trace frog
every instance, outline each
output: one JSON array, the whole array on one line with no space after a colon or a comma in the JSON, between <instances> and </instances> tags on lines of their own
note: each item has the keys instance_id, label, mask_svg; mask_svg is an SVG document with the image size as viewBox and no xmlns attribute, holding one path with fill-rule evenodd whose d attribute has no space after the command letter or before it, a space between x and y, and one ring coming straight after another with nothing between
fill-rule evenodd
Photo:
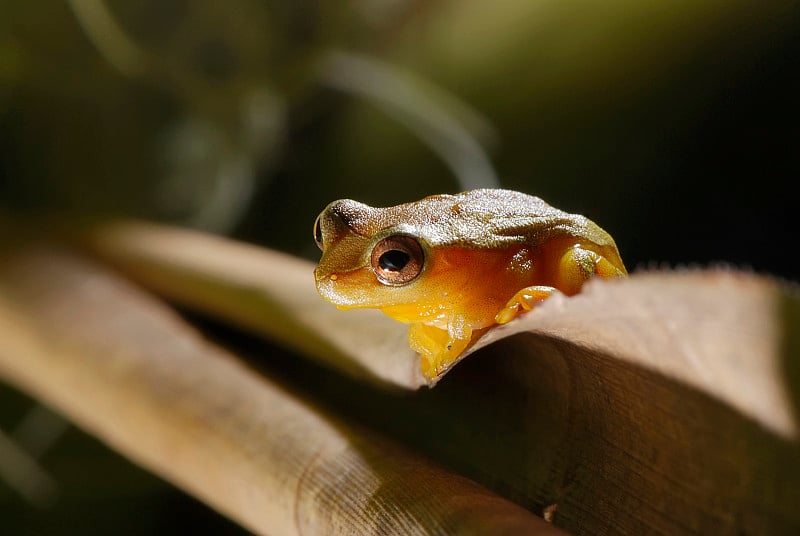
<instances>
[{"instance_id":1,"label":"frog","mask_svg":"<svg viewBox=\"0 0 800 536\"><path fill-rule=\"evenodd\" d=\"M628 276L614 239L590 219L554 208L536 196L505 189L476 189L454 194L431 195L420 200L383 208L374 207L348 198L331 202L319 215L314 224L314 240L323 253L314 271L317 293L340 309L374 308L399 321L409 324L408 345L421 356L421 373L432 382L450 368L471 345L493 326L505 324L528 312L557 292L570 297L580 292L584 284L592 278L612 279Z\"/></svg>"}]
</instances>

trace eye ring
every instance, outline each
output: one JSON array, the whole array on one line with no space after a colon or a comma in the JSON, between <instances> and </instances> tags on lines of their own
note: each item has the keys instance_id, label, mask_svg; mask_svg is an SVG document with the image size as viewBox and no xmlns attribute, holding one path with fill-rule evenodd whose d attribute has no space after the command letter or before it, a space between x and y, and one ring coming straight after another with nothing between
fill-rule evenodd
<instances>
[{"instance_id":1,"label":"eye ring","mask_svg":"<svg viewBox=\"0 0 800 536\"><path fill-rule=\"evenodd\" d=\"M408 284L423 272L425 257L424 251L419 241L408 235L393 235L380 240L373 248L370 259L371 267L379 282L385 285L398 286Z\"/></svg>"},{"instance_id":2,"label":"eye ring","mask_svg":"<svg viewBox=\"0 0 800 536\"><path fill-rule=\"evenodd\" d=\"M316 243L320 250L324 250L323 235L322 231L321 222L323 214L320 214L316 219L314 225L313 231L314 239Z\"/></svg>"}]
</instances>

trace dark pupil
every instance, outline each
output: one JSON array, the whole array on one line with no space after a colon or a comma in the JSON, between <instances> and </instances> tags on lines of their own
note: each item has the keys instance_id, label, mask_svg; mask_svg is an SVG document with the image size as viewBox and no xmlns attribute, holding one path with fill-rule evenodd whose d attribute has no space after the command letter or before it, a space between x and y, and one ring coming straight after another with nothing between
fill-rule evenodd
<instances>
[{"instance_id":1,"label":"dark pupil","mask_svg":"<svg viewBox=\"0 0 800 536\"><path fill-rule=\"evenodd\" d=\"M383 270L392 271L399 271L403 269L410 260L410 255L405 252L397 250L389 250L381 255L379 259L379 265Z\"/></svg>"}]
</instances>

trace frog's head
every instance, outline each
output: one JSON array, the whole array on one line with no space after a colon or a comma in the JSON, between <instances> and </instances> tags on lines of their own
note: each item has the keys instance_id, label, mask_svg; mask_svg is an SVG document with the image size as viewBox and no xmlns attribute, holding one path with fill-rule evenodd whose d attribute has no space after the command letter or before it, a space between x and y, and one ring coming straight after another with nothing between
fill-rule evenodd
<instances>
[{"instance_id":1,"label":"frog's head","mask_svg":"<svg viewBox=\"0 0 800 536\"><path fill-rule=\"evenodd\" d=\"M328 205L318 217L314 225L314 238L323 253L315 272L316 285L320 295L341 308L371 307L375 308L414 303L417 297L417 288L427 267L427 262L430 256L430 246L417 227L409 223L401 216L380 208L374 208L352 200L339 200Z\"/></svg>"}]
</instances>

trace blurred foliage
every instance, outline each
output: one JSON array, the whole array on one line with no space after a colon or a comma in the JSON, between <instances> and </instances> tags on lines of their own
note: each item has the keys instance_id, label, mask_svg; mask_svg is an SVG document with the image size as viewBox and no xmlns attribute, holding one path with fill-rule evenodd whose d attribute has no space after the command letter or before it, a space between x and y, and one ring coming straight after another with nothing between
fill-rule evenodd
<instances>
[{"instance_id":1,"label":"blurred foliage","mask_svg":"<svg viewBox=\"0 0 800 536\"><path fill-rule=\"evenodd\" d=\"M800 175L800 115L797 102L800 49L800 4L786 0L766 3L712 0L663 2L479 0L360 0L344 3L300 1L75 0L0 0L0 195L3 210L78 220L111 215L144 216L212 229L312 258L318 254L309 233L316 214L331 199L350 196L372 204L393 204L437 192L461 190L459 179L426 134L428 109L413 110L414 103L441 102L441 114L489 150L502 186L538 194L558 207L590 216L614 235L629 268L652 262L676 263L725 261L794 279L800 278L798 267L786 261L786 247L797 239L791 183ZM379 95L390 99L417 92L408 109L391 107L354 76L355 90L330 58L341 51L373 58L408 81ZM83 472L102 473L95 458L79 463ZM10 503L5 488L0 496L0 512Z\"/></svg>"},{"instance_id":2,"label":"blurred foliage","mask_svg":"<svg viewBox=\"0 0 800 536\"><path fill-rule=\"evenodd\" d=\"M437 192L461 190L455 176L426 140L381 104L335 83L328 56L342 50L379 58L402 74L408 72L480 114L493 131L477 129L462 112L443 109L489 148L503 186L536 193L560 207L589 215L613 232L629 265L651 262L731 261L796 279L798 271L784 262L778 245L793 238L786 187L798 174L797 66L800 10L795 2L685 1L655 4L621 0L610 3L505 0L489 4L475 0L430 2L363 0L342 6L316 2L242 1L223 6L213 2L85 1L32 3L4 0L0 34L0 191L7 207L59 212L75 217L121 214L161 218L226 232L311 257L316 253L307 231L317 212L332 198L355 197L371 203L390 204Z\"/></svg>"}]
</instances>

